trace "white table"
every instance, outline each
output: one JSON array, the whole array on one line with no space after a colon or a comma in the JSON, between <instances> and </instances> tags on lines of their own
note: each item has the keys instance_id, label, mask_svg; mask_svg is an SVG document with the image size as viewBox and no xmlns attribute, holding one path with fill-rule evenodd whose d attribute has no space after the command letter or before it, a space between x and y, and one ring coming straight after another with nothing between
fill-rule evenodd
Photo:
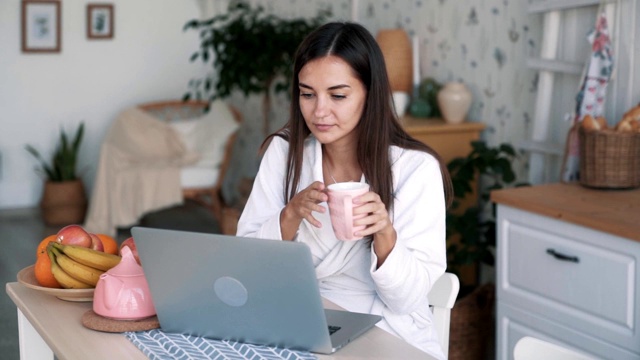
<instances>
[{"instance_id":1,"label":"white table","mask_svg":"<svg viewBox=\"0 0 640 360\"><path fill-rule=\"evenodd\" d=\"M21 360L32 360L53 359L55 355L59 360L88 359L96 360L127 359L146 359L145 355L122 334L101 332L88 329L81 324L81 316L92 307L92 302L68 302L26 287L16 282L6 283L6 291L18 308L18 322ZM433 358L411 345L379 328L375 327L331 356L319 355L320 359L431 359ZM324 304L328 308L336 308L336 306L328 302Z\"/></svg>"}]
</instances>

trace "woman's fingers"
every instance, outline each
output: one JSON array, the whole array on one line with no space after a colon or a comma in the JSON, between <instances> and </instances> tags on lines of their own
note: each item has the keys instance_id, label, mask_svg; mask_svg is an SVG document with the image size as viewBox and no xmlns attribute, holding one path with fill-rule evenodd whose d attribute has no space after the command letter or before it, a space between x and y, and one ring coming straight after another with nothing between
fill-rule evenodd
<instances>
[{"instance_id":1,"label":"woman's fingers","mask_svg":"<svg viewBox=\"0 0 640 360\"><path fill-rule=\"evenodd\" d=\"M380 214L387 215L385 206L382 202L378 194L371 192L367 192L369 193L364 194L359 197L353 199L354 206L353 211L354 216L365 214L372 214L376 213Z\"/></svg>"},{"instance_id":2,"label":"woman's fingers","mask_svg":"<svg viewBox=\"0 0 640 360\"><path fill-rule=\"evenodd\" d=\"M328 201L328 197L324 191L324 184L321 182L314 182L308 187L300 192L291 200L290 204L299 217L306 220L313 225L317 227L321 227L321 223L313 215L313 211L323 213L327 210L318 204Z\"/></svg>"},{"instance_id":3,"label":"woman's fingers","mask_svg":"<svg viewBox=\"0 0 640 360\"><path fill-rule=\"evenodd\" d=\"M392 225L387 211L385 206L380 199L379 195L373 192L369 192L359 197L354 199L354 205L356 205L353 210L354 217L364 214L366 215L359 219L354 220L354 226L363 225L367 227L357 233L358 236L365 236L377 233Z\"/></svg>"}]
</instances>

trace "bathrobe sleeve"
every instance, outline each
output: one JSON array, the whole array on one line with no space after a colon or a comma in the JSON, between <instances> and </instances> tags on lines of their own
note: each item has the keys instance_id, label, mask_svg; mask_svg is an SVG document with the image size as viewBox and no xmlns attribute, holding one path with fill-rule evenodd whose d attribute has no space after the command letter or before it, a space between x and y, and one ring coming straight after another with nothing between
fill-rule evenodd
<instances>
[{"instance_id":1,"label":"bathrobe sleeve","mask_svg":"<svg viewBox=\"0 0 640 360\"><path fill-rule=\"evenodd\" d=\"M248 237L278 240L282 240L280 224L280 213L285 206L284 195L284 181L286 173L286 159L288 148L288 142L282 138L275 136L269 145L263 157L250 195L238 223L236 235Z\"/></svg>"},{"instance_id":2,"label":"bathrobe sleeve","mask_svg":"<svg viewBox=\"0 0 640 360\"><path fill-rule=\"evenodd\" d=\"M377 258L372 249L370 271L379 296L388 309L397 314L408 314L423 308L428 301L427 296L433 284L446 270L446 208L441 173L438 161L430 155L423 152L394 148L392 151L395 197L392 219L397 235L397 243L381 267L376 269Z\"/></svg>"}]
</instances>

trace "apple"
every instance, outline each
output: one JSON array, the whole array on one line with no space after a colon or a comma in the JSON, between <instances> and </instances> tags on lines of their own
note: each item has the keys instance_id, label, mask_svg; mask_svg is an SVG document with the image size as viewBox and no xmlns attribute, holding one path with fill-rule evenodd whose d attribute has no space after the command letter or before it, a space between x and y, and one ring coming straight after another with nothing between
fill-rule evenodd
<instances>
[{"instance_id":1,"label":"apple","mask_svg":"<svg viewBox=\"0 0 640 360\"><path fill-rule=\"evenodd\" d=\"M92 240L90 235L82 226L78 225L68 225L59 230L57 234L56 242L65 245L74 245L83 247L90 248L92 244Z\"/></svg>"},{"instance_id":2,"label":"apple","mask_svg":"<svg viewBox=\"0 0 640 360\"><path fill-rule=\"evenodd\" d=\"M90 233L88 234L90 235L92 242L90 248L98 251L104 252L104 246L101 240L96 234Z\"/></svg>"},{"instance_id":3,"label":"apple","mask_svg":"<svg viewBox=\"0 0 640 360\"><path fill-rule=\"evenodd\" d=\"M128 246L132 253L137 263L141 265L140 259L139 258L137 248L133 237L129 237L128 239L124 240L120 246L119 251L119 255L122 256L122 248L126 246Z\"/></svg>"}]
</instances>

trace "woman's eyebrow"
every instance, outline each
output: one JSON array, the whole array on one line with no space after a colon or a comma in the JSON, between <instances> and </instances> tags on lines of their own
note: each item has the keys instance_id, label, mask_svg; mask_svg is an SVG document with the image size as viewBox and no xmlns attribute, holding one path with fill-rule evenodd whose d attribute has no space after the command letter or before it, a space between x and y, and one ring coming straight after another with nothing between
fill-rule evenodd
<instances>
[{"instance_id":1,"label":"woman's eyebrow","mask_svg":"<svg viewBox=\"0 0 640 360\"><path fill-rule=\"evenodd\" d=\"M350 88L350 86L346 84L339 84L341 85L337 85L329 87L328 90L334 90L346 88ZM300 87L313 90L313 88L312 87L308 85L303 83L299 83L299 87Z\"/></svg>"},{"instance_id":2,"label":"woman's eyebrow","mask_svg":"<svg viewBox=\"0 0 640 360\"><path fill-rule=\"evenodd\" d=\"M336 85L328 88L328 90L334 90L346 88L350 88L350 86L346 84L342 84L340 85Z\"/></svg>"}]
</instances>

